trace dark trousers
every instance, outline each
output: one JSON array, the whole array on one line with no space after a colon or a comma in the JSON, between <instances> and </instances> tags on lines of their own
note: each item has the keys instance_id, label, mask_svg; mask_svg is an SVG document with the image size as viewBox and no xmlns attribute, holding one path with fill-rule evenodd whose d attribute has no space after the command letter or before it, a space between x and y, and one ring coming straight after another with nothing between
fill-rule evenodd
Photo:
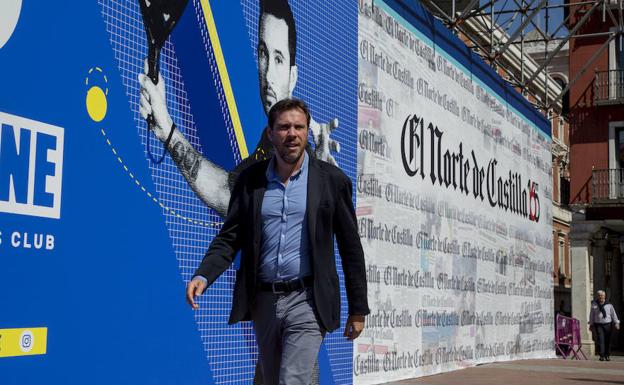
<instances>
[{"instance_id":1,"label":"dark trousers","mask_svg":"<svg viewBox=\"0 0 624 385\"><path fill-rule=\"evenodd\" d=\"M596 335L596 342L598 350L600 357L605 357L610 356L610 352L611 332L612 332L611 323L606 323L602 324L593 324Z\"/></svg>"}]
</instances>

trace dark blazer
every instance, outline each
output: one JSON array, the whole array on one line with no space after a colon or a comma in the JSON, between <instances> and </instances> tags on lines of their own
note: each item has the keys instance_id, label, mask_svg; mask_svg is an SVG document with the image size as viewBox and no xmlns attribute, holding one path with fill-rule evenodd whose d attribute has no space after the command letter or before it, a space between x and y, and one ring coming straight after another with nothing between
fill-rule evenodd
<instances>
[{"instance_id":1,"label":"dark blazer","mask_svg":"<svg viewBox=\"0 0 624 385\"><path fill-rule=\"evenodd\" d=\"M358 233L357 222L352 202L352 185L350 179L338 168L311 156L308 165L307 204L307 217L313 278L313 294L317 312L323 327L330 332L340 327L340 300L339 281L336 268L333 239L335 235L341 257L350 315L365 315L369 314L364 256ZM229 324L250 319L250 311L259 283L257 276L260 256L262 227L261 220L261 206L267 185L266 172L269 161L265 160L251 165L240 174L232 192L227 216L221 230L213 241L195 274L205 277L210 285L230 266L237 252L241 249L241 263L237 273Z\"/></svg>"}]
</instances>

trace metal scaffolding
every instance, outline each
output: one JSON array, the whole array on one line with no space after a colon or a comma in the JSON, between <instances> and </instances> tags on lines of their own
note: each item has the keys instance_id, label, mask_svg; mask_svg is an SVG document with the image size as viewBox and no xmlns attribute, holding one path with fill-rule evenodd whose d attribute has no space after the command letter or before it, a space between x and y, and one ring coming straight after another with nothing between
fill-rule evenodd
<instances>
[{"instance_id":1,"label":"metal scaffolding","mask_svg":"<svg viewBox=\"0 0 624 385\"><path fill-rule=\"evenodd\" d=\"M617 38L617 43L622 44L624 28L623 0L574 1L566 0L501 0L495 1L463 0L442 1L422 0L422 4L426 7L457 35L467 40L467 44L481 57L524 94L531 96L530 100L548 116L553 112L561 113L561 99L569 89L592 65L601 53L608 47L610 42ZM595 38L601 36L605 38L605 42L575 76L565 86L557 85L548 73L550 64L571 39ZM582 28L595 12L600 12L603 23L610 22L614 26L609 31L597 33L582 33ZM531 43L543 44L543 55L538 66L526 64L526 46ZM553 10L562 10L559 14L559 20L553 20ZM572 9L576 12L578 20L571 24ZM515 56L515 60L509 59Z\"/></svg>"}]
</instances>

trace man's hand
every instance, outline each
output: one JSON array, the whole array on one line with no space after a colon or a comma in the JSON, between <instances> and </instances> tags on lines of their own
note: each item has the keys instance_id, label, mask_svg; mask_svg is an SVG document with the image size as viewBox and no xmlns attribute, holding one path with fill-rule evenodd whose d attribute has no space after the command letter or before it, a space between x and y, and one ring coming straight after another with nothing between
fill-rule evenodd
<instances>
[{"instance_id":1,"label":"man's hand","mask_svg":"<svg viewBox=\"0 0 624 385\"><path fill-rule=\"evenodd\" d=\"M340 152L340 146L338 142L330 138L331 133L337 128L339 123L337 117L326 123L319 123L313 120L310 123L310 127L315 145L315 154L317 158L337 166L337 163L335 159L331 154L332 151L336 152Z\"/></svg>"},{"instance_id":2,"label":"man's hand","mask_svg":"<svg viewBox=\"0 0 624 385\"><path fill-rule=\"evenodd\" d=\"M206 282L201 279L193 279L188 283L186 291L186 299L188 304L195 310L199 309L199 305L195 302L195 298L199 297L206 290L207 286Z\"/></svg>"},{"instance_id":3,"label":"man's hand","mask_svg":"<svg viewBox=\"0 0 624 385\"><path fill-rule=\"evenodd\" d=\"M618 330L620 329L620 323L615 323L615 327L617 331Z\"/></svg>"},{"instance_id":4,"label":"man's hand","mask_svg":"<svg viewBox=\"0 0 624 385\"><path fill-rule=\"evenodd\" d=\"M365 316L361 315L350 315L347 320L345 328L344 336L349 340L354 340L360 335L364 328L365 322Z\"/></svg>"},{"instance_id":5,"label":"man's hand","mask_svg":"<svg viewBox=\"0 0 624 385\"><path fill-rule=\"evenodd\" d=\"M163 142L165 142L170 132L173 122L168 112L166 104L165 85L164 81L160 73L158 82L155 86L151 79L146 75L148 71L148 64L146 58L145 63L145 74L139 74L138 77L141 87L140 96L140 112L142 117L146 119L151 115L154 119L154 124L152 128L156 137Z\"/></svg>"}]
</instances>

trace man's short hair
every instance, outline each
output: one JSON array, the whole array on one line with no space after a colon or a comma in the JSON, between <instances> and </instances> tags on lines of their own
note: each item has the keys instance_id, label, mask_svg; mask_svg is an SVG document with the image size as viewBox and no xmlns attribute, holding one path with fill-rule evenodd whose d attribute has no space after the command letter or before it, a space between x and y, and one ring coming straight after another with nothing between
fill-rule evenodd
<instances>
[{"instance_id":1,"label":"man's short hair","mask_svg":"<svg viewBox=\"0 0 624 385\"><path fill-rule=\"evenodd\" d=\"M289 52L290 66L295 66L297 40L296 35L296 30L294 18L291 8L287 0L260 0L260 14L259 25L261 24L263 15L268 14L272 15L278 19L284 20L288 28L288 40Z\"/></svg>"},{"instance_id":2,"label":"man's short hair","mask_svg":"<svg viewBox=\"0 0 624 385\"><path fill-rule=\"evenodd\" d=\"M311 119L311 115L308 107L305 102L299 99L293 98L286 98L279 101L270 108L268 115L268 124L269 128L273 129L275 122L280 114L286 111L297 109L301 110L306 116L307 127L309 128Z\"/></svg>"},{"instance_id":3,"label":"man's short hair","mask_svg":"<svg viewBox=\"0 0 624 385\"><path fill-rule=\"evenodd\" d=\"M606 292L602 290L597 290L596 293L598 295L602 294L606 296Z\"/></svg>"}]
</instances>

